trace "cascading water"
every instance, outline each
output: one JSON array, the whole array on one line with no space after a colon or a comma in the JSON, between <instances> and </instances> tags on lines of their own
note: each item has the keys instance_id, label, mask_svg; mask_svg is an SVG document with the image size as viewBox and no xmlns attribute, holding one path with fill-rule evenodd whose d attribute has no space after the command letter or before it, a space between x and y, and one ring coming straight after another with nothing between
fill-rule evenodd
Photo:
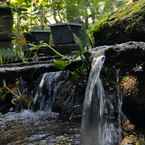
<instances>
[{"instance_id":1,"label":"cascading water","mask_svg":"<svg viewBox=\"0 0 145 145\"><path fill-rule=\"evenodd\" d=\"M9 112L5 114L4 115L0 113L0 145L25 145L23 144L30 145L52 145L56 144L60 141L61 142L62 135L64 135L66 139L67 142L72 142L72 144L79 145L80 141L79 137L79 124L75 123L71 123L59 121L58 118L61 114L52 112L51 111L54 101L56 101L58 96L59 97L68 96L69 93L64 93L68 88L70 89L68 81L69 73L70 75L69 71L57 71L59 72L54 72L44 73L37 87L37 92L34 99L34 104L35 106L35 102L38 106L36 113L31 110L22 110L18 113L14 112ZM59 94L61 89L63 94ZM64 85L66 82L67 82L67 84L65 88ZM24 84L23 80L21 84ZM64 141L64 136L63 139Z\"/></svg>"},{"instance_id":2,"label":"cascading water","mask_svg":"<svg viewBox=\"0 0 145 145\"><path fill-rule=\"evenodd\" d=\"M45 110L49 112L53 111L51 110L54 102L57 95L57 91L60 87L63 82L64 82L67 78L68 80L69 72L63 71L57 71L59 72L54 72L44 73L38 86L37 91L35 95L34 101L34 105L38 104L38 109L41 110Z\"/></svg>"},{"instance_id":3,"label":"cascading water","mask_svg":"<svg viewBox=\"0 0 145 145\"><path fill-rule=\"evenodd\" d=\"M100 78L100 73L103 66L104 61L105 57L103 56L99 56L98 58L94 58L92 65L92 68L90 73L87 87L85 95L84 105L83 112L82 121L81 140L81 145L118 145L120 136L120 130L118 122L118 116L120 116L121 115L117 115L117 119L116 116L111 112L116 112L115 108L119 114L120 107L119 109L114 107L112 100L106 95L105 94L101 79ZM116 103L118 103L119 99ZM121 107L121 106L122 105L118 106Z\"/></svg>"}]
</instances>

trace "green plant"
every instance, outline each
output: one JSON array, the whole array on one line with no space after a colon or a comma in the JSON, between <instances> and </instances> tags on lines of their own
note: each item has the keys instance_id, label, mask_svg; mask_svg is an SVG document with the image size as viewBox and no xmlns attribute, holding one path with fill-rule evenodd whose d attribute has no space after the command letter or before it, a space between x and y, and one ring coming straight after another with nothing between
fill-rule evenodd
<instances>
[{"instance_id":1,"label":"green plant","mask_svg":"<svg viewBox=\"0 0 145 145\"><path fill-rule=\"evenodd\" d=\"M28 31L33 27L37 25L41 26L42 29L45 29L45 25L46 26L50 23L81 21L85 24L84 27L90 29L89 24L92 23L97 20L100 16L104 15L105 11L108 13L108 8L112 9L110 3L113 3L117 8L124 1L122 0L119 1L115 0L111 1L111 0L104 1L98 0L89 0L91 1L85 0L32 0L34 1L28 0L10 0L9 3L4 3L12 7L14 15L14 27L13 32L15 33L16 39L21 39L21 36L23 32ZM83 42L79 42L80 40L75 36L76 42L79 44L80 48L79 52L72 58L68 58L63 55L47 44L47 45L53 52L64 60L64 58L66 62L66 57L69 62L71 62L79 58L84 60L84 53L87 52L86 47L84 50L84 47ZM16 40L14 43L14 51L13 49L11 53L9 53L11 58L11 54L14 54L16 58L20 59L24 61L25 58L23 50L23 43L22 45ZM8 54L2 50L1 49L2 52L0 56L0 61L2 64L5 60L3 54L6 55ZM32 49L39 49L45 45L41 43L40 45L34 45L33 44ZM92 42L92 37L90 34L90 39ZM38 31L38 26L37 28L35 27ZM62 63L65 64L67 63Z\"/></svg>"},{"instance_id":2,"label":"green plant","mask_svg":"<svg viewBox=\"0 0 145 145\"><path fill-rule=\"evenodd\" d=\"M84 47L83 42L74 34L73 34L77 45L79 46L79 50L74 55L70 57L71 56L64 56L63 54L63 56L56 60L55 59L53 63L57 69L63 70L68 69L70 70L72 74L71 78L74 79L78 79L80 76L88 74L88 73L90 69L89 61L88 57L90 57L86 54L88 54L88 50L87 47Z\"/></svg>"},{"instance_id":3,"label":"green plant","mask_svg":"<svg viewBox=\"0 0 145 145\"><path fill-rule=\"evenodd\" d=\"M47 16L48 10L47 3L43 2L44 1L37 3L38 2L33 2L32 0L30 10L31 15L30 13L31 18L30 21L31 29L33 29L33 26L35 30L36 28L34 26L37 26L37 28L42 30L44 30L48 23L47 20ZM36 23L32 22L35 20L33 19L36 19ZM41 27L39 28L38 27L39 25Z\"/></svg>"},{"instance_id":4,"label":"green plant","mask_svg":"<svg viewBox=\"0 0 145 145\"><path fill-rule=\"evenodd\" d=\"M7 48L2 48L4 49L0 49L0 64L2 64L10 62L16 60L17 57L13 50L9 48L5 49Z\"/></svg>"},{"instance_id":5,"label":"green plant","mask_svg":"<svg viewBox=\"0 0 145 145\"><path fill-rule=\"evenodd\" d=\"M90 23L94 23L98 18L106 13L110 13L112 10L116 9L120 6L126 1L124 0L112 0L114 1L108 0L104 1L98 0L52 0L32 0L34 1L29 0L23 1L25 0L10 0L10 5L17 11L18 15L14 17L19 17L21 20L23 27L24 30L27 30L31 28L36 25L40 25L43 28L49 23L69 22L80 21L84 22L84 23L87 29ZM27 11L23 11L24 8Z\"/></svg>"},{"instance_id":6,"label":"green plant","mask_svg":"<svg viewBox=\"0 0 145 145\"><path fill-rule=\"evenodd\" d=\"M55 53L58 57L65 58L65 56L61 54L61 53L56 50L51 46L49 44L45 43L42 41L40 41L40 43L36 45L37 44L30 44L32 43L28 44L31 46L30 51L35 51L37 55L38 50L39 50L44 47L45 47L49 48L53 53L54 51L54 55Z\"/></svg>"},{"instance_id":7,"label":"green plant","mask_svg":"<svg viewBox=\"0 0 145 145\"><path fill-rule=\"evenodd\" d=\"M5 92L3 92L6 97L7 94L11 94L12 96L12 98L11 103L16 106L19 104L26 106L28 108L30 108L32 103L32 97L26 95L25 90L21 89L20 88L20 80L17 80L15 85L13 89L9 88L6 83L6 81L3 81L3 91Z\"/></svg>"}]
</instances>

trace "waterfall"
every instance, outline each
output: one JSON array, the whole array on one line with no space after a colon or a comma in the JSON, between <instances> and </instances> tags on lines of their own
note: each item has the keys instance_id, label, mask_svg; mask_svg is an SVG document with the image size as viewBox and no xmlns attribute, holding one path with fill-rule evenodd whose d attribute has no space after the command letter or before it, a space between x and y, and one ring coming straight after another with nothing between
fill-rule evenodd
<instances>
[{"instance_id":1,"label":"waterfall","mask_svg":"<svg viewBox=\"0 0 145 145\"><path fill-rule=\"evenodd\" d=\"M62 83L67 79L68 79L69 73L70 72L63 71L59 71L57 72L53 72L45 73L43 74L38 86L34 99L33 104L34 102L34 106L37 106L37 109L40 110L44 110L50 112L52 111L52 107L55 101L55 99L57 95L57 90L60 89Z\"/></svg>"},{"instance_id":2,"label":"waterfall","mask_svg":"<svg viewBox=\"0 0 145 145\"><path fill-rule=\"evenodd\" d=\"M100 74L105 58L104 56L100 56L98 57L93 59L91 71L89 77L88 84L86 90L84 103L83 110L82 120L81 137L81 145L118 145L119 140L120 136L120 130L118 122L118 116L120 116L121 115L117 115L117 120L114 114L111 112L116 112L117 109L117 113L121 109L115 108L113 103L109 96L105 95L105 93L102 82L100 78ZM114 101L115 99L117 97L114 97ZM117 101L115 102L118 103Z\"/></svg>"}]
</instances>

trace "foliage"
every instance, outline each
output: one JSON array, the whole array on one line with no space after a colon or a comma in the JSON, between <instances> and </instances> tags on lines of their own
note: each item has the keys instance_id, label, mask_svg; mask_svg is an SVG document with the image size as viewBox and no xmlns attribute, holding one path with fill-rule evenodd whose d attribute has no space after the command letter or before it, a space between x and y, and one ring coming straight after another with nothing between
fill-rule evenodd
<instances>
[{"instance_id":1,"label":"foliage","mask_svg":"<svg viewBox=\"0 0 145 145\"><path fill-rule=\"evenodd\" d=\"M54 64L55 67L61 70L65 70L63 69L67 68L65 67L71 63L67 60L63 60L59 59L61 60L55 60L53 64Z\"/></svg>"},{"instance_id":2,"label":"foliage","mask_svg":"<svg viewBox=\"0 0 145 145\"><path fill-rule=\"evenodd\" d=\"M0 59L1 63L6 62L5 58L8 58L12 56L12 59L18 59L25 60L24 55L23 48L26 44L25 39L24 39L22 34L23 32L31 30L35 26L41 26L42 29L45 29L45 27L48 27L48 24L62 22L83 22L85 27L88 28L89 24L95 21L105 14L108 13L113 10L120 5L124 1L122 0L112 0L114 1L108 0L104 1L100 0L31 0L10 0L8 1L10 2L5 4L13 8L12 9L14 14L14 25L13 30L15 33L14 49L10 52L8 48L8 53L3 50L0 50L1 52L0 56L1 55ZM77 55L76 57L80 55L78 54L83 54L84 48L80 45L82 45L76 37L74 36L76 39L77 43L79 43L80 47L80 51ZM54 49L49 45L49 48L59 56L64 58L64 56L62 55ZM32 43L32 49L37 49L41 48L42 44L35 46ZM9 53L10 56L6 57ZM114 8L111 8L113 4ZM98 23L102 23L102 19L101 21L101 22ZM104 18L103 22L105 22ZM92 40L92 36L90 39Z\"/></svg>"},{"instance_id":3,"label":"foliage","mask_svg":"<svg viewBox=\"0 0 145 145\"><path fill-rule=\"evenodd\" d=\"M18 49L5 48L1 48L3 49L0 49L0 64L4 64L13 62L22 61L24 60L22 59L24 59L22 50Z\"/></svg>"},{"instance_id":4,"label":"foliage","mask_svg":"<svg viewBox=\"0 0 145 145\"><path fill-rule=\"evenodd\" d=\"M6 95L3 97L7 97L6 96L11 94L12 98L11 97L11 102L16 108L17 106L18 105L22 105L21 108L23 105L27 108L31 108L30 107L32 103L32 97L28 96L27 95L24 89L21 89L21 87L20 80L17 80L15 84L12 85L14 86L9 87L8 85L7 87L6 81L3 81L3 86L1 90L1 93L3 93Z\"/></svg>"},{"instance_id":5,"label":"foliage","mask_svg":"<svg viewBox=\"0 0 145 145\"><path fill-rule=\"evenodd\" d=\"M97 21L97 29L100 29L100 25L104 25L109 16L111 12L116 10L121 4L124 0L64 0L10 0L10 3L5 3L12 8L14 16L14 24L13 31L15 34L14 45L13 49L8 48L0 49L0 64L12 62L19 61L27 62L27 56L24 55L24 49L27 44L22 32L25 32L39 28L43 30L48 27L48 24L56 23L69 22L78 22L84 24L83 26L87 29L90 29L89 25ZM79 46L79 51L73 56L65 56L60 53L47 43L40 42L39 44L29 44L30 48L30 52L35 51L37 56L37 51L43 47L47 47L48 48L55 53L55 55L59 57L59 59L55 59L53 63L57 69L63 70L67 69L71 70L71 79L75 79L77 80L82 76L88 74L90 68L90 64L88 58L86 55L88 51L84 45L81 39L80 39L74 34L75 41ZM0 96L3 100L9 93L13 96L11 101L13 105L21 104L25 104L29 108L32 102L31 97L27 96L24 92L19 89L19 84L14 86L14 91L10 88L4 83L3 89L0 89ZM138 6L134 8L138 11ZM122 17L122 12L119 16ZM65 141L61 141L62 144ZM104 19L99 19L102 18Z\"/></svg>"},{"instance_id":6,"label":"foliage","mask_svg":"<svg viewBox=\"0 0 145 145\"><path fill-rule=\"evenodd\" d=\"M108 43L112 43L112 41L115 41L114 43L121 43L121 38L123 35L125 39L129 41L130 39L129 37L133 31L135 33L134 31L139 32L139 30L136 29L140 28L141 31L141 29L144 23L144 18L145 14L144 11L145 1L139 0L138 1L125 5L123 5L118 9L114 12L110 13L106 13L101 19L101 20L99 19L92 25L90 31L93 36L91 34L92 38L94 35L96 39L96 42L94 43L98 44L107 42ZM102 34L101 36L99 35ZM105 34L104 32L105 30ZM116 38L116 41L115 40Z\"/></svg>"},{"instance_id":7,"label":"foliage","mask_svg":"<svg viewBox=\"0 0 145 145\"><path fill-rule=\"evenodd\" d=\"M15 12L17 12L17 16L15 16L16 20L17 21L22 24L23 30L27 30L36 25L47 26L47 25L52 23L67 22L83 22L87 28L89 23L95 22L98 18L106 13L110 13L110 12L115 10L121 5L126 1L124 0L97 0L31 0L10 0L10 4L12 8L13 7Z\"/></svg>"}]
</instances>

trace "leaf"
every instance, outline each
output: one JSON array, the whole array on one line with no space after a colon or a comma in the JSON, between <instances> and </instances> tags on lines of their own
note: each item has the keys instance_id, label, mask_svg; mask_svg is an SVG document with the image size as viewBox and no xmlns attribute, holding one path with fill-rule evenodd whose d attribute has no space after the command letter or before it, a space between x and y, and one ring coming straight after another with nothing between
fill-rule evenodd
<instances>
[{"instance_id":1,"label":"leaf","mask_svg":"<svg viewBox=\"0 0 145 145\"><path fill-rule=\"evenodd\" d=\"M70 62L66 60L56 60L53 62L55 67L61 70L63 70L67 67L66 66L70 64Z\"/></svg>"}]
</instances>

